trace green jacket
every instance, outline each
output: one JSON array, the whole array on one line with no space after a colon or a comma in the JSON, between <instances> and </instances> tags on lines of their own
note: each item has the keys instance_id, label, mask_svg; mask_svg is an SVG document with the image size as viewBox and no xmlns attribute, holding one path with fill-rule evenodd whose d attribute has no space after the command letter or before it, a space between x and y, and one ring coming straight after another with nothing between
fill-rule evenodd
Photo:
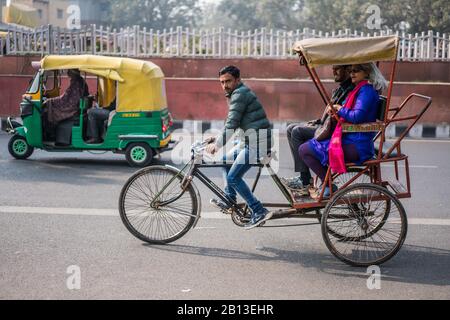
<instances>
[{"instance_id":1,"label":"green jacket","mask_svg":"<svg viewBox=\"0 0 450 320\"><path fill-rule=\"evenodd\" d=\"M234 131L240 129L245 133L250 129L252 129L257 132L261 129L266 129L267 134L262 135L257 139L264 139L271 138L271 134L270 130L271 126L264 109L262 105L259 101L254 92L242 83L240 83L236 89L229 95L227 95L229 106L229 112L225 124L224 132L219 136L217 144L220 147L226 144L230 137L232 136L226 132Z\"/></svg>"}]
</instances>

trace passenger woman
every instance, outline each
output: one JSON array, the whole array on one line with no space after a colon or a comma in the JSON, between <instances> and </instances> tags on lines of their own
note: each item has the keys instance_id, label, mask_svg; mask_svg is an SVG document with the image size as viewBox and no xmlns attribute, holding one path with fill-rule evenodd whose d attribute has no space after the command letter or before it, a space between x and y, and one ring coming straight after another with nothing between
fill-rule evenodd
<instances>
[{"instance_id":1,"label":"passenger woman","mask_svg":"<svg viewBox=\"0 0 450 320\"><path fill-rule=\"evenodd\" d=\"M360 164L372 158L375 153L373 140L375 135L373 132L356 132L352 133L345 133L337 137L334 133L332 138L327 140L319 141L315 139L310 140L299 147L299 153L300 157L311 170L324 182L330 161L333 169L333 163L340 162L340 163L349 162ZM349 123L358 124L371 122L375 122L378 114L379 94L387 87L387 83L379 70L374 63L353 65L350 70L352 82L355 86L354 90L349 94L343 105L334 105L333 107L342 121ZM334 148L330 149L330 142L335 143L337 138L341 146L341 155L334 153ZM324 197L329 197L331 193L328 186L325 189ZM333 192L337 191L337 186L333 185Z\"/></svg>"}]
</instances>

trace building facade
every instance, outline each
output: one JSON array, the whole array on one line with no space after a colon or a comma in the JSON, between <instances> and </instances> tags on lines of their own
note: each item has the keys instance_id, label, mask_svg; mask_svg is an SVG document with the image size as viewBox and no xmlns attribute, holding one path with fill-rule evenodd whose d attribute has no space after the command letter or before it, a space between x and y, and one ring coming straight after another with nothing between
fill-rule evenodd
<instances>
[{"instance_id":1,"label":"building facade","mask_svg":"<svg viewBox=\"0 0 450 320\"><path fill-rule=\"evenodd\" d=\"M67 28L79 27L85 25L96 24L100 25L107 22L107 14L109 7L109 1L105 0L96 1L88 0L10 0L11 5L17 4L28 7L33 9L34 20L37 20L37 25L45 25L52 24L54 27ZM0 4L3 12L6 8L7 0L0 0ZM3 21L13 23L15 21Z\"/></svg>"}]
</instances>

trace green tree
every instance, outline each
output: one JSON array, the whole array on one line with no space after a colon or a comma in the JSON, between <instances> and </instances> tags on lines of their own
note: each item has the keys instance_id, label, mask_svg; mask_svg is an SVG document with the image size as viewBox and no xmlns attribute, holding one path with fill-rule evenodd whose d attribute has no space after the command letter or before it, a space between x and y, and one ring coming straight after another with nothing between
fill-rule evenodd
<instances>
[{"instance_id":1,"label":"green tree","mask_svg":"<svg viewBox=\"0 0 450 320\"><path fill-rule=\"evenodd\" d=\"M322 31L329 32L348 29L365 32L376 32L378 26L373 26L375 12L368 7L376 5L381 19L380 28L384 30L389 29L396 31L404 31L411 33L431 30L446 33L450 33L450 0L444 0L321 0L223 0L212 10L213 4L208 9L207 27L214 27L222 26L240 30L250 30L263 27L269 28L290 30L301 29L305 27Z\"/></svg>"},{"instance_id":2,"label":"green tree","mask_svg":"<svg viewBox=\"0 0 450 320\"><path fill-rule=\"evenodd\" d=\"M276 29L296 29L301 19L301 12L303 8L303 4L304 0L286 0L282 1L276 0L248 0L244 1L236 0L224 0L218 5L215 17L218 26L227 27L245 31L264 27Z\"/></svg>"},{"instance_id":3,"label":"green tree","mask_svg":"<svg viewBox=\"0 0 450 320\"><path fill-rule=\"evenodd\" d=\"M196 22L200 20L201 11L198 0L115 0L110 0L110 9L111 25L115 27L123 27L137 25L144 27L156 29L165 29L174 28L178 26L187 27L195 26Z\"/></svg>"},{"instance_id":4,"label":"green tree","mask_svg":"<svg viewBox=\"0 0 450 320\"><path fill-rule=\"evenodd\" d=\"M369 6L375 5L379 8L379 12L381 20L381 29L385 30L390 29L394 31L400 30L404 30L410 33L432 30L442 32L450 32L450 1L446 0L373 0L369 1L361 0L305 0L304 16L305 26L324 31L343 30L347 28L354 30L366 32L373 32L378 30L371 29L370 23L372 16L375 12L370 10L368 12Z\"/></svg>"},{"instance_id":5,"label":"green tree","mask_svg":"<svg viewBox=\"0 0 450 320\"><path fill-rule=\"evenodd\" d=\"M401 22L404 22L410 27L404 31L411 33L433 30L440 32L450 32L450 1L446 0L408 0L386 1L378 1L377 2L381 9L381 13L385 26L394 30L401 29Z\"/></svg>"}]
</instances>

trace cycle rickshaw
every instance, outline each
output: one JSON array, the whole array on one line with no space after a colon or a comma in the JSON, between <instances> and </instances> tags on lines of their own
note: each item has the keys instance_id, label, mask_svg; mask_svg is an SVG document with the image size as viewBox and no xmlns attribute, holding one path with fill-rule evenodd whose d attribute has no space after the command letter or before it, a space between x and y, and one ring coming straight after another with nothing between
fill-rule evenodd
<instances>
[{"instance_id":1,"label":"cycle rickshaw","mask_svg":"<svg viewBox=\"0 0 450 320\"><path fill-rule=\"evenodd\" d=\"M383 37L343 39L306 39L295 44L294 50L299 54L300 64L305 66L326 105L331 101L315 70L317 66L344 64L354 64L383 61L392 61L392 68L387 96L380 100L378 122L356 125L344 124L344 132L377 132L374 142L378 149L376 157L358 166L348 162L348 174L333 174L330 168L317 198L296 197L283 183L271 167L270 163L275 154L263 158L254 166L259 168L252 188L255 192L263 168L267 169L273 181L286 199L286 203L264 203L265 207L277 208L272 219L295 217L319 219L324 242L334 256L351 266L368 266L384 263L396 254L404 242L407 232L407 215L399 199L411 197L411 184L409 175L408 156L402 153L401 142L415 124L431 105L431 98L413 93L399 107L390 107L398 50L398 38L394 36ZM120 195L119 208L121 219L129 231L140 240L155 244L165 244L175 241L195 227L200 217L201 205L201 196L193 181L195 177L232 208L231 218L236 225L243 226L249 219L248 209L243 205L234 202L202 172L202 168L223 167L227 164L207 163L203 162L203 151L210 140L193 144L191 160L182 170L169 166L151 166L135 173L125 184ZM408 123L406 129L393 144L386 143L386 129L391 123ZM327 199L323 198L325 186L331 187L334 182L340 188ZM387 163L394 167L395 177L385 178L383 165ZM421 110L417 113L401 116L406 107L412 105ZM405 166L405 173L400 178L399 165Z\"/></svg>"}]
</instances>

